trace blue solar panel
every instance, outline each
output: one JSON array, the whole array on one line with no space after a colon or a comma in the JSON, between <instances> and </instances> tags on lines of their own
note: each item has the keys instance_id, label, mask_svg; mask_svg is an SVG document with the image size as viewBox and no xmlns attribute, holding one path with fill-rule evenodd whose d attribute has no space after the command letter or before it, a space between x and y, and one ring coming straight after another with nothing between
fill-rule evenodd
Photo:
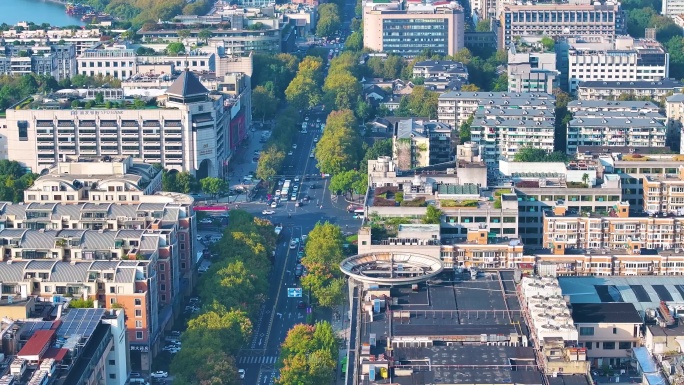
<instances>
[{"instance_id":1,"label":"blue solar panel","mask_svg":"<svg viewBox=\"0 0 684 385\"><path fill-rule=\"evenodd\" d=\"M90 337L100 322L105 313L106 309L70 309L62 318L62 323L57 332L57 335L62 338L68 338L75 335L81 335L85 337Z\"/></svg>"}]
</instances>

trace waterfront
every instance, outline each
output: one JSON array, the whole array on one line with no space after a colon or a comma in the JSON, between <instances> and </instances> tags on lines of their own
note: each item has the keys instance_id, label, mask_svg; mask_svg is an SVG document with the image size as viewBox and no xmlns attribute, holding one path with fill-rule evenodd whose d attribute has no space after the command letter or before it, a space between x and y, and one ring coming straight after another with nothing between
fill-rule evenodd
<instances>
[{"instance_id":1,"label":"waterfront","mask_svg":"<svg viewBox=\"0 0 684 385\"><path fill-rule=\"evenodd\" d=\"M77 25L83 25L79 17L72 17L66 14L64 5L42 0L0 0L2 3L2 13L0 13L0 23L6 23L12 25L22 21L29 21L37 24L48 23L54 26Z\"/></svg>"}]
</instances>

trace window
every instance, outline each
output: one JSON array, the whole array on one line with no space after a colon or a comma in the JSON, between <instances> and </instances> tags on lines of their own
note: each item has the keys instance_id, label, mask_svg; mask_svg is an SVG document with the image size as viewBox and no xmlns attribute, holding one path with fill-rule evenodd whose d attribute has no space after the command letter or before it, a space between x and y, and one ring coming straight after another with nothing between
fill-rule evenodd
<instances>
[{"instance_id":1,"label":"window","mask_svg":"<svg viewBox=\"0 0 684 385\"><path fill-rule=\"evenodd\" d=\"M20 142L21 141L27 141L28 139L28 121L23 121L23 120L17 122L18 132Z\"/></svg>"},{"instance_id":2,"label":"window","mask_svg":"<svg viewBox=\"0 0 684 385\"><path fill-rule=\"evenodd\" d=\"M618 347L620 350L624 350L631 349L632 345L632 343L630 342L619 342L619 347Z\"/></svg>"},{"instance_id":3,"label":"window","mask_svg":"<svg viewBox=\"0 0 684 385\"><path fill-rule=\"evenodd\" d=\"M134 302L135 306L141 306L141 299L135 299Z\"/></svg>"},{"instance_id":4,"label":"window","mask_svg":"<svg viewBox=\"0 0 684 385\"><path fill-rule=\"evenodd\" d=\"M136 339L140 340L143 339L143 332L141 331L137 331L136 334Z\"/></svg>"},{"instance_id":5,"label":"window","mask_svg":"<svg viewBox=\"0 0 684 385\"><path fill-rule=\"evenodd\" d=\"M186 268L186 264L185 263L181 263L181 268L184 269Z\"/></svg>"},{"instance_id":6,"label":"window","mask_svg":"<svg viewBox=\"0 0 684 385\"><path fill-rule=\"evenodd\" d=\"M586 342L585 346L587 350L591 350L592 348L593 343L591 342Z\"/></svg>"},{"instance_id":7,"label":"window","mask_svg":"<svg viewBox=\"0 0 684 385\"><path fill-rule=\"evenodd\" d=\"M161 301L164 302L166 301L166 297L163 293L161 296Z\"/></svg>"},{"instance_id":8,"label":"window","mask_svg":"<svg viewBox=\"0 0 684 385\"><path fill-rule=\"evenodd\" d=\"M36 195L28 195L28 200L36 200Z\"/></svg>"},{"instance_id":9,"label":"window","mask_svg":"<svg viewBox=\"0 0 684 385\"><path fill-rule=\"evenodd\" d=\"M52 291L52 290L51 286L45 286L44 292L45 291L47 293L51 293Z\"/></svg>"},{"instance_id":10,"label":"window","mask_svg":"<svg viewBox=\"0 0 684 385\"><path fill-rule=\"evenodd\" d=\"M580 335L583 336L593 336L594 334L594 328L592 327L580 327Z\"/></svg>"},{"instance_id":11,"label":"window","mask_svg":"<svg viewBox=\"0 0 684 385\"><path fill-rule=\"evenodd\" d=\"M138 328L142 328L143 326L143 324L141 320L136 320L135 323L135 327Z\"/></svg>"},{"instance_id":12,"label":"window","mask_svg":"<svg viewBox=\"0 0 684 385\"><path fill-rule=\"evenodd\" d=\"M165 284L161 284L160 286L160 290L162 291L166 291L166 286Z\"/></svg>"},{"instance_id":13,"label":"window","mask_svg":"<svg viewBox=\"0 0 684 385\"><path fill-rule=\"evenodd\" d=\"M160 280L165 281L166 279L165 275L166 274L162 273L160 275Z\"/></svg>"},{"instance_id":14,"label":"window","mask_svg":"<svg viewBox=\"0 0 684 385\"><path fill-rule=\"evenodd\" d=\"M160 264L159 269L161 271L165 271L165 266L164 264Z\"/></svg>"},{"instance_id":15,"label":"window","mask_svg":"<svg viewBox=\"0 0 684 385\"><path fill-rule=\"evenodd\" d=\"M612 330L613 335L614 334L617 334L617 328L614 327Z\"/></svg>"},{"instance_id":16,"label":"window","mask_svg":"<svg viewBox=\"0 0 684 385\"><path fill-rule=\"evenodd\" d=\"M606 350L614 350L615 348L615 342L603 342L603 349Z\"/></svg>"},{"instance_id":17,"label":"window","mask_svg":"<svg viewBox=\"0 0 684 385\"><path fill-rule=\"evenodd\" d=\"M142 310L140 309L136 309L135 312L135 317L142 317Z\"/></svg>"},{"instance_id":18,"label":"window","mask_svg":"<svg viewBox=\"0 0 684 385\"><path fill-rule=\"evenodd\" d=\"M116 379L116 374L114 373L110 373L109 376L110 379Z\"/></svg>"},{"instance_id":19,"label":"window","mask_svg":"<svg viewBox=\"0 0 684 385\"><path fill-rule=\"evenodd\" d=\"M114 365L116 364L115 360L108 360L109 364L110 365Z\"/></svg>"}]
</instances>

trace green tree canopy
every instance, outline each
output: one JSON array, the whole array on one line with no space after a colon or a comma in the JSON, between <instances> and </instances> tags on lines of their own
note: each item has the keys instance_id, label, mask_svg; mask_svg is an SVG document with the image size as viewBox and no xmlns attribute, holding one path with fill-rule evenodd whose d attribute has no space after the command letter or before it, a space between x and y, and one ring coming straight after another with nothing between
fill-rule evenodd
<instances>
[{"instance_id":1,"label":"green tree canopy","mask_svg":"<svg viewBox=\"0 0 684 385\"><path fill-rule=\"evenodd\" d=\"M357 165L360 158L359 149L361 148L359 136L355 126L356 122L353 112L349 110L341 110L339 111L333 111L328 117L326 123L326 128L315 150L315 155L318 162L319 170L324 173L328 173L334 175L341 172L352 169Z\"/></svg>"}]
</instances>

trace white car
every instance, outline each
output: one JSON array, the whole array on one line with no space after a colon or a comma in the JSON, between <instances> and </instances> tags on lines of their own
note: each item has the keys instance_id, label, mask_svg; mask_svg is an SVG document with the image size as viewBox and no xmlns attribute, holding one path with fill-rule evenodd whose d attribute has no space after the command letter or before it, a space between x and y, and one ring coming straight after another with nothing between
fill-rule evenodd
<instances>
[{"instance_id":1,"label":"white car","mask_svg":"<svg viewBox=\"0 0 684 385\"><path fill-rule=\"evenodd\" d=\"M304 120L308 122L309 121L309 117L307 115L307 118L306 116Z\"/></svg>"},{"instance_id":2,"label":"white car","mask_svg":"<svg viewBox=\"0 0 684 385\"><path fill-rule=\"evenodd\" d=\"M277 196L281 195L281 190L276 190L274 195Z\"/></svg>"},{"instance_id":3,"label":"white car","mask_svg":"<svg viewBox=\"0 0 684 385\"><path fill-rule=\"evenodd\" d=\"M287 154L288 156L292 156L293 155L293 151L289 151Z\"/></svg>"},{"instance_id":4,"label":"white car","mask_svg":"<svg viewBox=\"0 0 684 385\"><path fill-rule=\"evenodd\" d=\"M295 176L294 181L295 182L299 182L300 181L300 177L299 176Z\"/></svg>"},{"instance_id":5,"label":"white car","mask_svg":"<svg viewBox=\"0 0 684 385\"><path fill-rule=\"evenodd\" d=\"M311 152L309 156L310 158L314 158L315 157L314 152Z\"/></svg>"},{"instance_id":6,"label":"white car","mask_svg":"<svg viewBox=\"0 0 684 385\"><path fill-rule=\"evenodd\" d=\"M263 210L262 213L264 215L271 215L275 214L275 211L273 210Z\"/></svg>"},{"instance_id":7,"label":"white car","mask_svg":"<svg viewBox=\"0 0 684 385\"><path fill-rule=\"evenodd\" d=\"M291 195L290 199L291 201L295 201L297 200L297 196L298 195L295 194Z\"/></svg>"},{"instance_id":8,"label":"white car","mask_svg":"<svg viewBox=\"0 0 684 385\"><path fill-rule=\"evenodd\" d=\"M317 123L321 123L321 119L319 118L317 118L316 121Z\"/></svg>"},{"instance_id":9,"label":"white car","mask_svg":"<svg viewBox=\"0 0 684 385\"><path fill-rule=\"evenodd\" d=\"M238 373L240 379L244 379L245 377L245 371L244 369L240 369L239 368Z\"/></svg>"},{"instance_id":10,"label":"white car","mask_svg":"<svg viewBox=\"0 0 684 385\"><path fill-rule=\"evenodd\" d=\"M317 137L316 138L315 136L314 141L316 144L319 140L319 138Z\"/></svg>"},{"instance_id":11,"label":"white car","mask_svg":"<svg viewBox=\"0 0 684 385\"><path fill-rule=\"evenodd\" d=\"M270 207L272 208L276 208L278 204L277 203L275 200L274 202L272 202Z\"/></svg>"},{"instance_id":12,"label":"white car","mask_svg":"<svg viewBox=\"0 0 684 385\"><path fill-rule=\"evenodd\" d=\"M290 243L290 244L289 248L292 249L296 249L297 247L297 242L294 240L293 239Z\"/></svg>"},{"instance_id":13,"label":"white car","mask_svg":"<svg viewBox=\"0 0 684 385\"><path fill-rule=\"evenodd\" d=\"M203 238L199 235L197 235L196 238L197 241L201 241L202 239Z\"/></svg>"},{"instance_id":14,"label":"white car","mask_svg":"<svg viewBox=\"0 0 684 385\"><path fill-rule=\"evenodd\" d=\"M306 242L306 241L308 237L308 236L309 235L306 234L302 235L302 239L301 237L302 242Z\"/></svg>"},{"instance_id":15,"label":"white car","mask_svg":"<svg viewBox=\"0 0 684 385\"><path fill-rule=\"evenodd\" d=\"M168 373L164 371L155 371L157 372L153 372L151 375L152 378L166 378L168 377Z\"/></svg>"},{"instance_id":16,"label":"white car","mask_svg":"<svg viewBox=\"0 0 684 385\"><path fill-rule=\"evenodd\" d=\"M292 145L292 147L293 149L297 149L297 144L296 143Z\"/></svg>"}]
</instances>

